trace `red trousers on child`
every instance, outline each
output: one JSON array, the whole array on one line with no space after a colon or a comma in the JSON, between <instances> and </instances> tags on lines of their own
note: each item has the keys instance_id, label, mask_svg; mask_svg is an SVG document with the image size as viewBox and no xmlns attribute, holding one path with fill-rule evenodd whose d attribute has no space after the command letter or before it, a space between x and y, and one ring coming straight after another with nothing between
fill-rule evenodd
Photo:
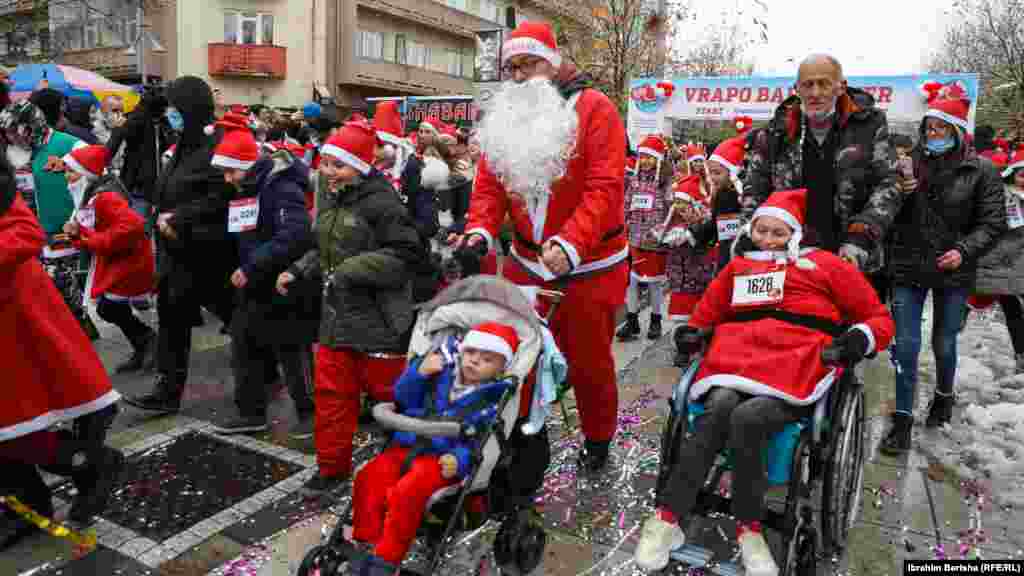
<instances>
[{"instance_id":1,"label":"red trousers on child","mask_svg":"<svg viewBox=\"0 0 1024 576\"><path fill-rule=\"evenodd\" d=\"M402 474L402 468L410 449L392 445L362 468L355 479L353 491L353 540L374 544L373 554L387 562L397 565L401 563L415 538L425 512L425 506L433 493L447 486L457 483L458 479L443 479L438 455L420 455L413 459L406 474Z\"/></svg>"},{"instance_id":2,"label":"red trousers on child","mask_svg":"<svg viewBox=\"0 0 1024 576\"><path fill-rule=\"evenodd\" d=\"M334 349L319 345L316 355L314 397L315 409L314 436L319 474L326 477L350 475L352 466L353 438L358 426L362 393L366 393L375 400L385 402L393 401L394 384L405 368L405 356L396 354L384 355L369 354L345 348Z\"/></svg>"}]
</instances>

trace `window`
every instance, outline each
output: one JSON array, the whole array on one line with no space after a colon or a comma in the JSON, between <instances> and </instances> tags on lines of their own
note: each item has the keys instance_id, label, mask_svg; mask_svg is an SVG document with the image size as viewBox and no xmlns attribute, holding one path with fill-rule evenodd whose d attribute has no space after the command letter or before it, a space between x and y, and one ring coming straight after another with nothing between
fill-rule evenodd
<instances>
[{"instance_id":1,"label":"window","mask_svg":"<svg viewBox=\"0 0 1024 576\"><path fill-rule=\"evenodd\" d=\"M359 31L358 37L359 39L359 48L358 53L362 58L379 60L383 59L383 36L380 32L363 31Z\"/></svg>"},{"instance_id":2,"label":"window","mask_svg":"<svg viewBox=\"0 0 1024 576\"><path fill-rule=\"evenodd\" d=\"M462 11L467 11L467 0L446 0L446 4L450 7Z\"/></svg>"},{"instance_id":3,"label":"window","mask_svg":"<svg viewBox=\"0 0 1024 576\"><path fill-rule=\"evenodd\" d=\"M273 32L274 24L274 18L271 14L247 12L225 12L224 19L224 43L255 44L273 44L274 36Z\"/></svg>"},{"instance_id":4,"label":"window","mask_svg":"<svg viewBox=\"0 0 1024 576\"><path fill-rule=\"evenodd\" d=\"M50 53L50 33L49 29L45 28L39 31L38 37L40 52L45 55Z\"/></svg>"},{"instance_id":5,"label":"window","mask_svg":"<svg viewBox=\"0 0 1024 576\"><path fill-rule=\"evenodd\" d=\"M116 46L125 45L124 28L125 22L120 19L113 18L101 20L103 41L104 45Z\"/></svg>"},{"instance_id":6,"label":"window","mask_svg":"<svg viewBox=\"0 0 1024 576\"><path fill-rule=\"evenodd\" d=\"M407 59L406 40L404 34L396 34L395 41L395 50L396 60L398 64L407 64Z\"/></svg>"},{"instance_id":7,"label":"window","mask_svg":"<svg viewBox=\"0 0 1024 576\"><path fill-rule=\"evenodd\" d=\"M428 48L421 43L415 42L408 42L407 44L406 57L408 65L422 67L427 67L428 59Z\"/></svg>"},{"instance_id":8,"label":"window","mask_svg":"<svg viewBox=\"0 0 1024 576\"><path fill-rule=\"evenodd\" d=\"M124 24L124 35L126 44L133 45L138 41L138 29L136 20L132 19L130 20L126 20Z\"/></svg>"},{"instance_id":9,"label":"window","mask_svg":"<svg viewBox=\"0 0 1024 576\"><path fill-rule=\"evenodd\" d=\"M100 44L99 37L99 29L98 22L94 20L95 21L90 22L84 26L84 49L91 49L96 47Z\"/></svg>"},{"instance_id":10,"label":"window","mask_svg":"<svg viewBox=\"0 0 1024 576\"><path fill-rule=\"evenodd\" d=\"M447 59L446 66L446 73L453 76L461 77L463 75L461 51L454 49L448 49L446 55Z\"/></svg>"},{"instance_id":11,"label":"window","mask_svg":"<svg viewBox=\"0 0 1024 576\"><path fill-rule=\"evenodd\" d=\"M479 14L481 18L493 22L497 22L499 18L499 9L496 0L480 0Z\"/></svg>"}]
</instances>

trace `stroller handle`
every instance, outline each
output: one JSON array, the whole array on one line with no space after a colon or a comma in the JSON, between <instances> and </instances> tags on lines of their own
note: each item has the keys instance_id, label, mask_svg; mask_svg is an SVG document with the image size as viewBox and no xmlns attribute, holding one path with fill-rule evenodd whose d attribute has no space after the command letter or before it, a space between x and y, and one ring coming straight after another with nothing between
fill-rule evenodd
<instances>
[{"instance_id":1,"label":"stroller handle","mask_svg":"<svg viewBox=\"0 0 1024 576\"><path fill-rule=\"evenodd\" d=\"M377 422L386 428L399 431L408 432L421 436L435 436L451 438L459 438L463 432L461 424L456 422L431 421L407 416L396 412L394 403L377 403L372 410L372 415Z\"/></svg>"}]
</instances>

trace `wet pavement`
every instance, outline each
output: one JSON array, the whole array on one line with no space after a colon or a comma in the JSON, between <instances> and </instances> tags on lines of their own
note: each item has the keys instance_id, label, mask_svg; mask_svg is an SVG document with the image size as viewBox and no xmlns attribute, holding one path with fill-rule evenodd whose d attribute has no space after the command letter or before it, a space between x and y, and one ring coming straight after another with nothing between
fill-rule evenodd
<instances>
[{"instance_id":1,"label":"wet pavement","mask_svg":"<svg viewBox=\"0 0 1024 576\"><path fill-rule=\"evenodd\" d=\"M99 547L79 558L69 542L39 534L0 554L0 574L49 576L58 575L293 575L306 551L320 542L323 525L333 526L348 503L348 486L332 498L309 498L297 489L315 470L312 441L293 441L286 435L295 415L286 391L279 390L270 411L273 428L265 434L229 437L213 434L210 425L234 410L227 338L218 333L220 323L212 319L196 330L191 379L180 415L154 418L125 405L109 441L128 455L128 465L96 530ZM595 478L576 474L574 459L579 443L570 398L569 423L557 409L548 425L553 460L536 505L548 533L548 545L538 575L640 574L631 561L642 521L651 513L658 465L659 437L667 415L667 399L681 372L671 365L670 337L652 344L644 340L615 346L620 376L620 433L615 442L609 469ZM899 459L880 456L877 449L893 399L892 368L884 354L860 367L867 395L867 457L859 518L851 529L845 554L819 560L819 574L869 575L902 574L902 560L976 554L987 559L1024 558L1024 521L1018 511L1001 505L986 494L979 511L976 479L959 477L918 449ZM664 574L698 574L683 561L705 565L706 573L732 574L737 553L732 522L726 517L687 519L688 544ZM491 523L472 533L458 535L439 574L494 574L490 551L497 528ZM107 326L100 326L106 338L96 343L109 369L129 355L128 345ZM149 378L113 376L115 385L123 394L147 391ZM52 477L59 517L65 513L72 489L63 478ZM371 457L374 436L364 429L356 436L357 462ZM766 506L781 509L785 499L784 488L771 491ZM940 432L921 429L915 442L927 444ZM779 537L771 534L777 560L783 558ZM410 555L414 561L425 555L419 546Z\"/></svg>"}]
</instances>

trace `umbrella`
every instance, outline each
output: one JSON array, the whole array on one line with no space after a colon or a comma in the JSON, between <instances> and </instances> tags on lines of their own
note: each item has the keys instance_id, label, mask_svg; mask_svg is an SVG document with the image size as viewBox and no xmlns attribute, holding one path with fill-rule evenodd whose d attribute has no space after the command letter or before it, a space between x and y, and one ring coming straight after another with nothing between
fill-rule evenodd
<instances>
[{"instance_id":1,"label":"umbrella","mask_svg":"<svg viewBox=\"0 0 1024 576\"><path fill-rule=\"evenodd\" d=\"M8 81L11 85L11 98L15 100L28 97L33 91L43 87L47 87L57 90L66 96L98 103L110 95L120 96L124 101L126 112L136 106L141 96L130 87L113 82L93 72L69 66L52 64L23 64L14 69L9 76Z\"/></svg>"}]
</instances>

